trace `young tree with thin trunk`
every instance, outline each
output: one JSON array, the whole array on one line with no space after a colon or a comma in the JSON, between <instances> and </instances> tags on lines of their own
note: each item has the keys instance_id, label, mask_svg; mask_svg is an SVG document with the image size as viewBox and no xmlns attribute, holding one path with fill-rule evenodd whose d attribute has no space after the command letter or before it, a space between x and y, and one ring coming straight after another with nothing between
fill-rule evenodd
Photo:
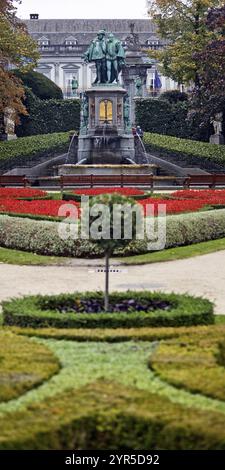
<instances>
[{"instance_id":1,"label":"young tree with thin trunk","mask_svg":"<svg viewBox=\"0 0 225 470\"><path fill-rule=\"evenodd\" d=\"M143 219L143 208L138 204L134 200L115 193L110 194L103 194L90 199L90 209L83 216L88 221L85 225L89 239L101 247L105 256L105 280L104 307L105 311L109 311L109 284L110 258L113 254L115 250L127 246L132 240L137 238L137 236L141 229L141 222Z\"/></svg>"}]
</instances>

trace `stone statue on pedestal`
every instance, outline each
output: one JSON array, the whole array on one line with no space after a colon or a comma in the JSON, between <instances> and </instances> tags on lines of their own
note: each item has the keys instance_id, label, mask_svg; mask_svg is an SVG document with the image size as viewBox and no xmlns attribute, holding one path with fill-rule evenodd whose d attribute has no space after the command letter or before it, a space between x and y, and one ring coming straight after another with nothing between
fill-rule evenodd
<instances>
[{"instance_id":1,"label":"stone statue on pedestal","mask_svg":"<svg viewBox=\"0 0 225 470\"><path fill-rule=\"evenodd\" d=\"M89 102L88 98L86 94L84 94L82 98L81 109L81 133L86 135L88 127L89 111Z\"/></svg>"},{"instance_id":2,"label":"stone statue on pedestal","mask_svg":"<svg viewBox=\"0 0 225 470\"><path fill-rule=\"evenodd\" d=\"M216 144L224 144L224 138L222 134L223 128L222 130L223 120L223 113L221 112L217 113L216 113L214 118L211 119L211 124L213 125L214 129L214 136L213 134L210 138L210 142Z\"/></svg>"},{"instance_id":3,"label":"stone statue on pedestal","mask_svg":"<svg viewBox=\"0 0 225 470\"><path fill-rule=\"evenodd\" d=\"M8 107L4 109L4 132L7 140L9 140L16 139L17 137L15 133L15 112L12 108Z\"/></svg>"},{"instance_id":4,"label":"stone statue on pedestal","mask_svg":"<svg viewBox=\"0 0 225 470\"><path fill-rule=\"evenodd\" d=\"M73 77L71 85L72 87L72 94L73 96L77 96L77 92L79 85L79 83L76 77Z\"/></svg>"},{"instance_id":5,"label":"stone statue on pedestal","mask_svg":"<svg viewBox=\"0 0 225 470\"><path fill-rule=\"evenodd\" d=\"M138 97L142 97L143 92L143 88L142 79L139 77L141 76L137 76L135 80L134 79L135 89L135 95Z\"/></svg>"},{"instance_id":6,"label":"stone statue on pedestal","mask_svg":"<svg viewBox=\"0 0 225 470\"><path fill-rule=\"evenodd\" d=\"M131 127L130 118L130 110L129 95L126 95L124 98L124 122L125 132L131 131L130 130L130 125Z\"/></svg>"}]
</instances>

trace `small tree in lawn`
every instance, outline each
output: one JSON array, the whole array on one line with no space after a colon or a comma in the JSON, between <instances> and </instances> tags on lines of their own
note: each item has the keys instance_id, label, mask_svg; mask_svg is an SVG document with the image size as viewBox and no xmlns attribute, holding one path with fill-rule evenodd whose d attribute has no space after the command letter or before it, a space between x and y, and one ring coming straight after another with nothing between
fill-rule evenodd
<instances>
[{"instance_id":1,"label":"small tree in lawn","mask_svg":"<svg viewBox=\"0 0 225 470\"><path fill-rule=\"evenodd\" d=\"M88 224L87 221L87 212L84 217L86 220L86 233L88 232L89 239L93 242L99 244L104 252L105 258L105 297L104 307L105 311L109 311L109 260L115 250L124 247L137 237L142 225L143 218L142 216L143 212L142 207L133 200L115 193L110 194L105 194L95 197L90 200L90 206Z\"/></svg>"}]
</instances>

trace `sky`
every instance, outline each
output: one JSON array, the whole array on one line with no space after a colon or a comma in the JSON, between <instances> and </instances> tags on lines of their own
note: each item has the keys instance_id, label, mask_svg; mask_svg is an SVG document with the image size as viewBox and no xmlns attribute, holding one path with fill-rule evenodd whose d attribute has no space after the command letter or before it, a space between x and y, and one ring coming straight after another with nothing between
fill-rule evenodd
<instances>
[{"instance_id":1,"label":"sky","mask_svg":"<svg viewBox=\"0 0 225 470\"><path fill-rule=\"evenodd\" d=\"M147 18L146 9L146 0L22 0L22 4L18 8L18 17L25 19L29 18L30 13L39 13L39 19L76 18L110 19L113 18L132 18L136 19Z\"/></svg>"}]
</instances>

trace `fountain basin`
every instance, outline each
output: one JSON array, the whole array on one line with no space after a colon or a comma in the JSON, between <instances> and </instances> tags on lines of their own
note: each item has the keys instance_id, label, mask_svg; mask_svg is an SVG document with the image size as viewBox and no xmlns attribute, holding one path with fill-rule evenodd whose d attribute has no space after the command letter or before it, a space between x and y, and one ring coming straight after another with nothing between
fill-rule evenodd
<instances>
[{"instance_id":1,"label":"fountain basin","mask_svg":"<svg viewBox=\"0 0 225 470\"><path fill-rule=\"evenodd\" d=\"M58 166L58 172L59 176L64 175L114 175L129 174L134 175L151 174L156 175L157 173L158 166L154 164L146 164L142 165L132 164L125 165L119 164L120 165L114 164L109 165L107 164L97 164L91 165L87 164L83 165L78 165L69 164L63 165Z\"/></svg>"}]
</instances>

